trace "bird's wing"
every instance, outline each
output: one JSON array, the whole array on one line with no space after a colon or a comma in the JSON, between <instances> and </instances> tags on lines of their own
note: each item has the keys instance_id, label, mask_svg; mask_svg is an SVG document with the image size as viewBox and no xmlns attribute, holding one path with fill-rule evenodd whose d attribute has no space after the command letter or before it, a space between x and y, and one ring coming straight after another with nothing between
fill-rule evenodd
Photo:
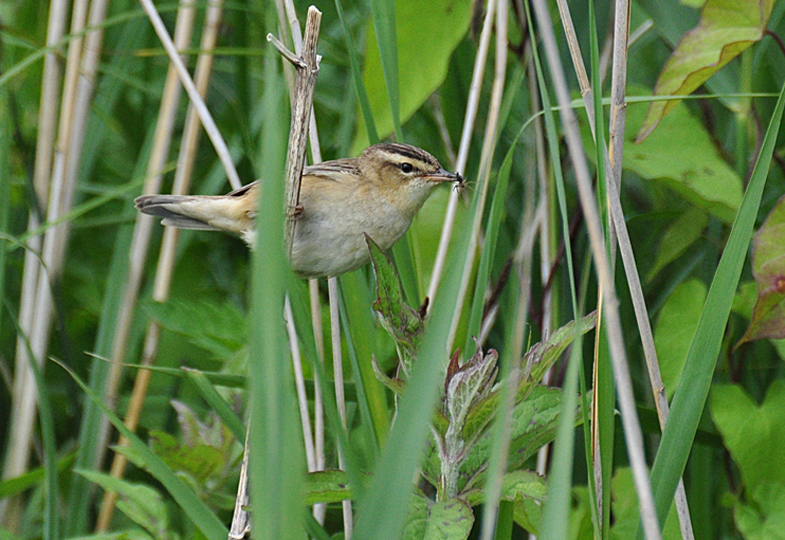
<instances>
[{"instance_id":1,"label":"bird's wing","mask_svg":"<svg viewBox=\"0 0 785 540\"><path fill-rule=\"evenodd\" d=\"M325 162L305 167L303 171L303 177L308 176L317 177L328 180L339 181L353 179L356 181L356 177L360 174L356 158L344 158Z\"/></svg>"}]
</instances>

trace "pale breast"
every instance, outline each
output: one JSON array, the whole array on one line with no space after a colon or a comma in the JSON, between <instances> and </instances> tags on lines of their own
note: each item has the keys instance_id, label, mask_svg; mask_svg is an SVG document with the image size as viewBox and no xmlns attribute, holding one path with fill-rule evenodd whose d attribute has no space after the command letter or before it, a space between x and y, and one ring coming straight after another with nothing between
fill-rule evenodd
<instances>
[{"instance_id":1,"label":"pale breast","mask_svg":"<svg viewBox=\"0 0 785 540\"><path fill-rule=\"evenodd\" d=\"M363 233L367 234L385 251L404 235L411 222L411 217L403 215L385 201L373 195L367 187L355 185L355 189L345 189L343 185L337 189L311 189L303 191L301 199L302 211L295 226L295 240L292 250L291 262L294 270L305 277L335 276L355 269L368 262L369 256Z\"/></svg>"}]
</instances>

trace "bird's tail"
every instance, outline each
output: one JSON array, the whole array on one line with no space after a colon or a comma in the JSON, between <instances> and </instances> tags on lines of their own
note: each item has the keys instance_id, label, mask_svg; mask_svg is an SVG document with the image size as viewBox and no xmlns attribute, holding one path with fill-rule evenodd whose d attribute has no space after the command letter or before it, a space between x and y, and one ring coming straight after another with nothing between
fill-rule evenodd
<instances>
[{"instance_id":1,"label":"bird's tail","mask_svg":"<svg viewBox=\"0 0 785 540\"><path fill-rule=\"evenodd\" d=\"M208 230L227 230L214 224L214 218L223 197L202 196L198 195L193 196L179 195L148 195L137 197L134 201L136 208L146 214L162 218L162 224L185 229Z\"/></svg>"}]
</instances>

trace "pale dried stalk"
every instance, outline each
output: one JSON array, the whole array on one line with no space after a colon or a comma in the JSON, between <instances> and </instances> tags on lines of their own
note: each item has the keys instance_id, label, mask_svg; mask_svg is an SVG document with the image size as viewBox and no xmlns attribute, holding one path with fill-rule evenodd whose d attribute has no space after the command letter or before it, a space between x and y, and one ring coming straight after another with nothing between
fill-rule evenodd
<instances>
[{"instance_id":1,"label":"pale dried stalk","mask_svg":"<svg viewBox=\"0 0 785 540\"><path fill-rule=\"evenodd\" d=\"M249 430L246 430L246 436L240 473L238 488L238 492L233 513L233 517L228 535L228 540L242 540L250 537L251 528L250 515L247 509L250 503L248 475L249 437Z\"/></svg>"},{"instance_id":2,"label":"pale dried stalk","mask_svg":"<svg viewBox=\"0 0 785 540\"><path fill-rule=\"evenodd\" d=\"M61 269L70 227L69 222L62 222L46 231L42 246L41 261L44 271L39 273L37 282L29 281L31 290L35 287L33 307L20 322L29 324L21 329L31 340L32 360L22 346L22 354L17 355L14 395L17 399L12 410L9 440L14 441L5 463L4 477L16 477L26 470L37 401L37 392L29 362L34 360L41 366L47 352L53 312L51 284L56 280ZM103 33L100 28L85 35L86 46L82 56L81 43L71 44L66 69L66 83L60 117L57 148L47 211L47 222L54 222L67 213L72 206L85 129L101 47ZM103 21L106 5L105 1L99 0L91 8L89 18L91 25L98 25ZM80 33L84 27L86 4L78 3L74 8L72 30L77 26Z\"/></svg>"},{"instance_id":3,"label":"pale dried stalk","mask_svg":"<svg viewBox=\"0 0 785 540\"><path fill-rule=\"evenodd\" d=\"M308 471L313 473L316 469L316 459L314 449L314 443L311 426L309 410L307 406L307 394L304 382L304 378L302 366L302 359L290 301L288 294L285 298L284 317L291 349L297 395L300 406L300 416L302 427ZM302 404L306 405L304 408Z\"/></svg>"},{"instance_id":4,"label":"pale dried stalk","mask_svg":"<svg viewBox=\"0 0 785 540\"><path fill-rule=\"evenodd\" d=\"M321 12L311 5L306 23L305 38L300 56L295 56L287 51L279 41L268 33L268 38L284 56L294 64L296 71L294 98L287 156L286 177L286 202L288 211L294 213L299 205L300 187L306 152L306 143L311 115L314 90L319 68L316 52L321 18ZM291 252L297 220L290 218L287 222L287 242L289 254Z\"/></svg>"},{"instance_id":5,"label":"pale dried stalk","mask_svg":"<svg viewBox=\"0 0 785 540\"><path fill-rule=\"evenodd\" d=\"M497 0L488 0L485 18L480 36L480 42L475 62L467 103L457 161L455 165L456 172L464 174L468 158L473 130L478 108L493 25L494 13L496 8ZM448 204L436 257L428 289L427 296L430 300L429 307L433 305L436 292L443 272L449 245L452 234L460 192L452 189Z\"/></svg>"},{"instance_id":6,"label":"pale dried stalk","mask_svg":"<svg viewBox=\"0 0 785 540\"><path fill-rule=\"evenodd\" d=\"M499 117L505 81L507 52L507 25L500 27L497 23L495 70L485 134L478 176L478 184L476 196L479 200L477 210L473 220L468 249L462 272L460 287L446 346L448 353L452 348L468 286L480 236L483 212L488 192L493 156L496 145ZM464 152L464 147L462 143L460 153ZM497 9L503 10L500 3Z\"/></svg>"},{"instance_id":7,"label":"pale dried stalk","mask_svg":"<svg viewBox=\"0 0 785 540\"><path fill-rule=\"evenodd\" d=\"M131 245L129 251L129 270L123 294L123 299L116 316L117 322L111 350L111 362L105 385L105 400L114 407L122 366L128 346L133 313L138 295L154 220L152 216L137 213ZM162 99L151 151L148 161L146 179L142 190L142 194L155 194L160 191L163 169L167 159L172 135L174 128L181 87L175 68L170 65L166 76ZM196 11L192 3L182 2L178 10L175 31L175 42L178 49L183 50L190 46L192 30ZM102 437L108 437L108 426L105 422L102 432Z\"/></svg>"},{"instance_id":8,"label":"pale dried stalk","mask_svg":"<svg viewBox=\"0 0 785 540\"><path fill-rule=\"evenodd\" d=\"M292 0L283 0L283 8L285 11L285 15L288 20L295 52L299 55L303 48L303 40L300 28L300 24L297 18L295 8ZM322 162L318 133L313 106L311 103L311 109L309 125L309 139L314 164Z\"/></svg>"},{"instance_id":9,"label":"pale dried stalk","mask_svg":"<svg viewBox=\"0 0 785 540\"><path fill-rule=\"evenodd\" d=\"M36 199L29 217L27 231L37 230L45 211L44 204L48 197L55 138L59 88L62 76L60 59L53 49L45 55L38 123L38 131L33 182ZM40 270L40 261L36 254L40 252L42 245L42 236L36 235L28 239L28 248L25 253L19 323L23 334L28 336L34 319L33 307ZM63 37L67 16L67 1L57 0L51 3L48 23L46 44L50 49ZM15 380L24 381L30 378L29 358L27 345L21 337L17 342L16 369ZM7 450L8 456L16 455L21 452L26 454L28 442L10 438ZM0 501L0 522L9 523L5 516L8 500ZM15 467L10 470L4 470L3 479L16 476ZM20 395L15 392L13 402L17 402ZM30 392L25 386L19 390L24 393ZM24 445L24 449L19 445L20 441ZM7 465L12 462L9 458Z\"/></svg>"},{"instance_id":10,"label":"pale dried stalk","mask_svg":"<svg viewBox=\"0 0 785 540\"><path fill-rule=\"evenodd\" d=\"M614 234L617 238L644 352L648 372L661 428L665 426L669 411L664 385L662 380L650 322L635 259L621 206L619 193L622 173L626 102L625 98L627 54L629 40L629 18L630 8L628 0L618 0L615 4L610 126L609 141L610 150L602 148L607 169L612 175L607 179L609 209L610 209ZM566 5L559 1L560 11L573 59L593 137L596 142L593 90L586 74L574 29ZM683 479L680 479L675 496L675 501L683 539L688 540L694 538ZM643 32L649 26L643 24Z\"/></svg>"},{"instance_id":11,"label":"pale dried stalk","mask_svg":"<svg viewBox=\"0 0 785 540\"><path fill-rule=\"evenodd\" d=\"M216 0L209 4L206 14L196 71L196 90L203 99L208 87L213 60L212 50L217 40L222 9L222 0ZM177 194L186 194L189 189L201 125L195 109L191 103L188 109L173 190ZM168 226L165 230L154 283L153 300L163 303L168 299L174 264L178 229ZM139 369L136 374L134 385L124 423L132 432L136 428L152 373L149 369ZM160 326L153 320L148 325L145 337L141 365L152 365L157 355ZM102 531L108 528L116 501L116 493L108 491L104 495L97 525L97 530ZM110 474L117 479L123 476L127 461L124 455L117 453L114 457ZM117 444L124 447L129 442L121 436ZM114 384L116 392L117 379L113 380L107 378L107 385ZM162 165L168 151L160 157ZM119 369L114 377L119 378Z\"/></svg>"},{"instance_id":12,"label":"pale dried stalk","mask_svg":"<svg viewBox=\"0 0 785 540\"><path fill-rule=\"evenodd\" d=\"M151 0L139 0L163 46L170 60L175 67L192 105L196 111L203 126L214 147L227 175L228 180L233 189L239 189L242 185L227 146L202 98L200 97L195 85L182 61L176 48L162 20Z\"/></svg>"},{"instance_id":13,"label":"pale dried stalk","mask_svg":"<svg viewBox=\"0 0 785 540\"><path fill-rule=\"evenodd\" d=\"M325 439L324 422L324 410L320 384L314 384L314 431L316 462L316 470L324 470L325 464L324 443ZM291 37L295 52L299 55L303 49L303 41L300 26L292 0L277 0L276 4L282 29L288 25L291 35L284 33L283 37ZM324 365L324 344L318 280L309 279L309 292L311 311L311 319L318 356L316 360ZM316 164L322 162L318 133L313 105L311 103L311 109L309 127L309 140L311 148L312 163ZM290 90L290 99L294 110L295 90L295 84L291 71L291 65L284 63L286 79ZM323 524L327 507L325 503L319 503L313 506L313 514L318 523ZM301 409L308 408L307 400L299 402Z\"/></svg>"},{"instance_id":14,"label":"pale dried stalk","mask_svg":"<svg viewBox=\"0 0 785 540\"><path fill-rule=\"evenodd\" d=\"M618 307L610 266L605 249L600 221L592 188L588 165L583 151L575 115L569 107L570 97L563 70L560 61L551 19L546 4L541 0L533 2L541 33L550 71L553 79L570 156L575 172L582 207L590 239L596 271L604 291L603 302L606 313L608 339L628 453L634 480L639 497L639 505L646 538L652 540L661 538L659 525L656 515L643 447L643 441L637 414L623 339Z\"/></svg>"},{"instance_id":15,"label":"pale dried stalk","mask_svg":"<svg viewBox=\"0 0 785 540\"><path fill-rule=\"evenodd\" d=\"M315 449L317 457L317 470L324 470L325 466L324 441L325 441L324 420L324 415L321 385L317 382L314 386L314 403ZM317 360L323 365L325 356L320 302L318 284L318 280L312 278L309 282L309 290L312 324L316 344Z\"/></svg>"}]
</instances>

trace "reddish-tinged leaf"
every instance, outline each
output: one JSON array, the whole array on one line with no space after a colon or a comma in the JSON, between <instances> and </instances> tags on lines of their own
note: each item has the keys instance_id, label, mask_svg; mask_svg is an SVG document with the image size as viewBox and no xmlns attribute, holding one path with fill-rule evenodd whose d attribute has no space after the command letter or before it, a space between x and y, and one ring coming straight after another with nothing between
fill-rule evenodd
<instances>
[{"instance_id":1,"label":"reddish-tinged leaf","mask_svg":"<svg viewBox=\"0 0 785 540\"><path fill-rule=\"evenodd\" d=\"M753 254L753 274L757 283L758 294L751 321L747 331L737 345L757 339L768 338L778 339L785 338L785 197L782 197L756 235Z\"/></svg>"}]
</instances>

